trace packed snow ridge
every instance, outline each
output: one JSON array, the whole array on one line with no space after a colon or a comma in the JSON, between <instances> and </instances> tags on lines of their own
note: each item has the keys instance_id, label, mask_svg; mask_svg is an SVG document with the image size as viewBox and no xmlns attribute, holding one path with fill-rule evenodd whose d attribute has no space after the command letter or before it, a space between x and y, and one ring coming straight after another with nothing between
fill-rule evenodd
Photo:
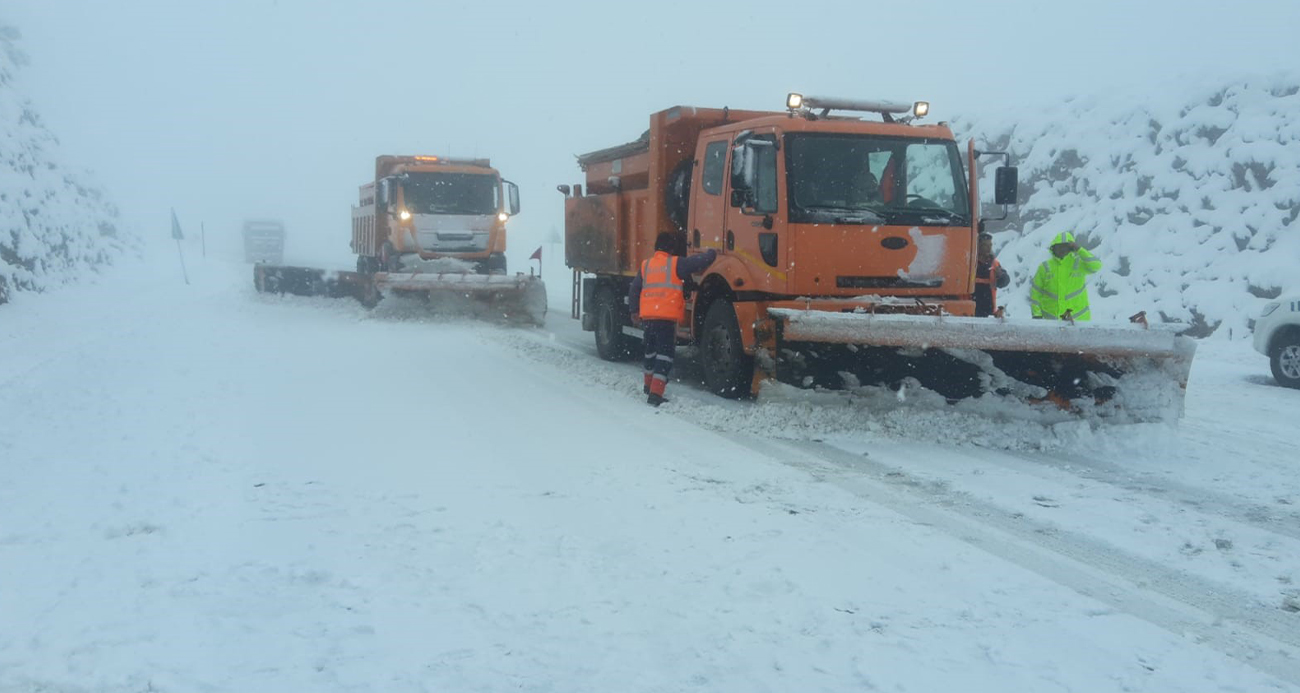
<instances>
[{"instance_id":1,"label":"packed snow ridge","mask_svg":"<svg viewBox=\"0 0 1300 693\"><path fill-rule=\"evenodd\" d=\"M1038 264L1048 257L1047 245L1057 232L1071 231L1104 262L1103 270L1090 281L1094 314L1103 319L1122 319L1143 309L1151 316L1195 324L1194 335L1241 340L1249 336L1250 321L1268 299L1300 286L1295 277L1300 243L1300 73L1141 94L1074 99L1035 111L1019 103L1015 112L987 113L953 123L955 132L975 137L978 148L1009 151L1021 174L1020 205L1004 225L990 222L1001 262L1013 273L1013 285L998 295L1016 315L1028 316L1028 282ZM987 159L983 187L990 192L993 159Z\"/></svg>"},{"instance_id":2,"label":"packed snow ridge","mask_svg":"<svg viewBox=\"0 0 1300 693\"><path fill-rule=\"evenodd\" d=\"M88 175L71 171L64 166L58 139L44 126L38 113L20 91L19 72L27 60L16 44L20 33L14 28L0 25L0 303L5 303L12 291L39 291L81 279L107 265L134 245L119 229L117 209L104 196L101 190L87 182Z\"/></svg>"}]
</instances>

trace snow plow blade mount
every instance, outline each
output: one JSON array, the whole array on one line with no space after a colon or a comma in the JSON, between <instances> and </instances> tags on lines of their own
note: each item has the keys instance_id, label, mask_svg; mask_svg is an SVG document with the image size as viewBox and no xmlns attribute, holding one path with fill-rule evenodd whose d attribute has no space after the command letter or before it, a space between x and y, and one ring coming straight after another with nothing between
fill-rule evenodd
<instances>
[{"instance_id":1,"label":"snow plow blade mount","mask_svg":"<svg viewBox=\"0 0 1300 693\"><path fill-rule=\"evenodd\" d=\"M1193 339L1177 335L1179 325L1108 324L986 318L848 313L771 308L776 353L769 368L777 379L803 386L897 385L909 379L954 401L992 393L1033 404L1049 402L1063 409L1132 421L1174 420L1182 415L1185 390L1196 347Z\"/></svg>"},{"instance_id":2,"label":"snow plow blade mount","mask_svg":"<svg viewBox=\"0 0 1300 693\"><path fill-rule=\"evenodd\" d=\"M333 271L311 268L258 265L254 267L254 284L259 292L338 298L353 297L369 308L376 306L386 294L410 297L426 301L435 312L544 325L547 304L545 286L539 277L527 275L452 273L377 273L372 275L347 271Z\"/></svg>"}]
</instances>

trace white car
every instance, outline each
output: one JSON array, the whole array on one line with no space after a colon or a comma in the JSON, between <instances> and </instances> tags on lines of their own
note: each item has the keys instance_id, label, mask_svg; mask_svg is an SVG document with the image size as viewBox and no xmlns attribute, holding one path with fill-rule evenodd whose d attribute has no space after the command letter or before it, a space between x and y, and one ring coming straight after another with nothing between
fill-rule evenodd
<instances>
[{"instance_id":1,"label":"white car","mask_svg":"<svg viewBox=\"0 0 1300 693\"><path fill-rule=\"evenodd\" d=\"M1287 387L1300 388L1300 293L1291 293L1265 305L1254 326L1254 348L1261 353L1269 356L1274 377L1279 384Z\"/></svg>"}]
</instances>

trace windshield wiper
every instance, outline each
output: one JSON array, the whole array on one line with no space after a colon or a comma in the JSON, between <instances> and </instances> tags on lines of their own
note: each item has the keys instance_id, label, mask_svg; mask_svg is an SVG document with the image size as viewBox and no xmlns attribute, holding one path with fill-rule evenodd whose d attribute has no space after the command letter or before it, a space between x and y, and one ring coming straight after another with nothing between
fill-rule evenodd
<instances>
[{"instance_id":1,"label":"windshield wiper","mask_svg":"<svg viewBox=\"0 0 1300 693\"><path fill-rule=\"evenodd\" d=\"M957 213L947 209L939 208L924 208L915 210L918 214L925 215L932 215L936 214L941 216L946 220L950 222L958 222L964 225L967 223L967 216Z\"/></svg>"},{"instance_id":2,"label":"windshield wiper","mask_svg":"<svg viewBox=\"0 0 1300 693\"><path fill-rule=\"evenodd\" d=\"M917 208L911 207L889 207L879 211L891 220L904 216L939 217L948 222L957 222L963 225L967 223L966 216L947 209L936 207Z\"/></svg>"},{"instance_id":3,"label":"windshield wiper","mask_svg":"<svg viewBox=\"0 0 1300 693\"><path fill-rule=\"evenodd\" d=\"M838 206L816 206L803 208L807 212L819 216L830 216L833 223L854 223L858 224L875 223L882 223L886 221L886 217L878 210L871 208L842 207Z\"/></svg>"}]
</instances>

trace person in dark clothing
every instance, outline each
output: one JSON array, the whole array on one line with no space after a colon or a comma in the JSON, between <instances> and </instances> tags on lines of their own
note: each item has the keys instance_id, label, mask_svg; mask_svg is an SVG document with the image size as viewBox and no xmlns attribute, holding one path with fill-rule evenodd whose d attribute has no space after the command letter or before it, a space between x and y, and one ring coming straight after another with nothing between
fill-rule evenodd
<instances>
[{"instance_id":1,"label":"person in dark clothing","mask_svg":"<svg viewBox=\"0 0 1300 693\"><path fill-rule=\"evenodd\" d=\"M677 325L685 318L683 283L693 275L703 272L715 261L717 254L713 248L701 254L683 258L672 255L677 240L674 234L665 232L656 237L654 256L643 262L629 289L628 303L634 322L641 322L645 349L644 376L644 389L649 404L656 407L667 401L664 396L667 380L672 367L675 351Z\"/></svg>"},{"instance_id":2,"label":"person in dark clothing","mask_svg":"<svg viewBox=\"0 0 1300 693\"><path fill-rule=\"evenodd\" d=\"M993 253L991 233L980 233L978 239L978 252L974 298L975 302L975 316L980 317L991 316L997 312L997 289L1006 287L1010 282L1009 274L1003 269Z\"/></svg>"}]
</instances>

